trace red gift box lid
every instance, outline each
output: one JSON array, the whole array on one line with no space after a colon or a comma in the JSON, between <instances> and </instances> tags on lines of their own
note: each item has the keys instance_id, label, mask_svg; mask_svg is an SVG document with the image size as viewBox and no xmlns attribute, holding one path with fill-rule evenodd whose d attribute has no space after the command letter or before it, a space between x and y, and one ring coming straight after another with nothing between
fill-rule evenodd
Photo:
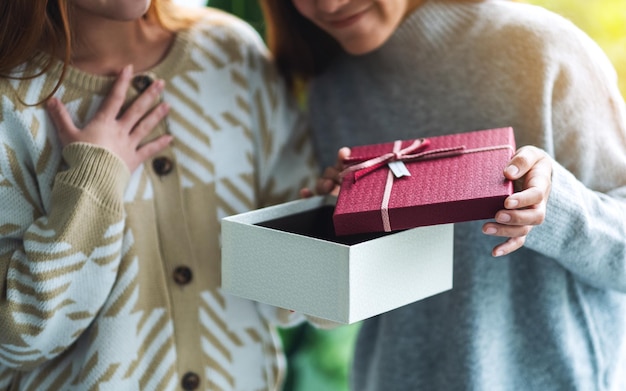
<instances>
[{"instance_id":1,"label":"red gift box lid","mask_svg":"<svg viewBox=\"0 0 626 391\"><path fill-rule=\"evenodd\" d=\"M513 183L504 177L503 170L515 151L515 144L513 128L503 128L475 131L428 138L352 147L349 162L354 170L359 163L374 164L373 168L366 168L346 173L341 186L333 218L336 234L343 235L367 232L378 232L399 230L422 226L492 218L498 210L502 209L504 199L513 193ZM416 147L402 158L410 176L395 177L391 174L386 161L378 165L371 159L386 157L390 160L396 160L392 151L412 147Z\"/></svg>"}]
</instances>

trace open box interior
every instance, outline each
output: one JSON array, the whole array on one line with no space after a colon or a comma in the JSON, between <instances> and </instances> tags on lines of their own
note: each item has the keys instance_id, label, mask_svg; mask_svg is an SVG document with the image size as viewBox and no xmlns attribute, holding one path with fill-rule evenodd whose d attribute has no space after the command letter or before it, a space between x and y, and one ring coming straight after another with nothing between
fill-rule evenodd
<instances>
[{"instance_id":1,"label":"open box interior","mask_svg":"<svg viewBox=\"0 0 626 391\"><path fill-rule=\"evenodd\" d=\"M286 216L257 223L255 225L291 233L319 239L346 245L353 245L375 239L395 233L396 232L387 232L369 233L337 236L334 229L332 217L334 212L334 205L325 205L320 207Z\"/></svg>"}]
</instances>

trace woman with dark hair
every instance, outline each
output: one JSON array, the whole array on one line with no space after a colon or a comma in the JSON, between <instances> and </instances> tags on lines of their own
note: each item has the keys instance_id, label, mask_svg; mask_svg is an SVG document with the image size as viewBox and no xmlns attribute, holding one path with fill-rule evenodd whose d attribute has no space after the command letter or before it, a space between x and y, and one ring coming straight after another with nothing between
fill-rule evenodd
<instances>
[{"instance_id":1,"label":"woman with dark hair","mask_svg":"<svg viewBox=\"0 0 626 391\"><path fill-rule=\"evenodd\" d=\"M334 166L339 147L436 136L466 131L513 126L519 149L504 170L504 176L515 181L516 190L491 220L455 224L454 289L366 320L358 336L352 374L353 390L626 390L626 232L626 114L613 67L594 42L570 22L542 8L510 1L410 0L262 0L269 26L269 44L286 79L309 81L307 101L317 153L323 166ZM319 190L328 191L328 181L320 183ZM327 177L331 178L338 170L330 168Z\"/></svg>"},{"instance_id":2,"label":"woman with dark hair","mask_svg":"<svg viewBox=\"0 0 626 391\"><path fill-rule=\"evenodd\" d=\"M303 320L296 314L223 294L220 290L219 218L292 198L317 172L300 116L257 33L241 20L214 9L184 9L165 0L21 0L0 1L0 222L0 390L280 390L284 367L283 353L274 326Z\"/></svg>"}]
</instances>

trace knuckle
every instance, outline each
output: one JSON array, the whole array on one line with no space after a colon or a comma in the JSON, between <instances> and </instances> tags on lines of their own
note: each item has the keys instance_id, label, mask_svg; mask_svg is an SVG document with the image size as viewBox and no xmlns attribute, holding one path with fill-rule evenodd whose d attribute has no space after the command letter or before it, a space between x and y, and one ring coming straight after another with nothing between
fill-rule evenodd
<instances>
[{"instance_id":1,"label":"knuckle","mask_svg":"<svg viewBox=\"0 0 626 391\"><path fill-rule=\"evenodd\" d=\"M106 113L101 110L99 110L99 111L95 113L93 117L91 122L101 122L105 121L107 117Z\"/></svg>"},{"instance_id":2,"label":"knuckle","mask_svg":"<svg viewBox=\"0 0 626 391\"><path fill-rule=\"evenodd\" d=\"M523 153L519 153L515 158L515 163L521 167L525 168L530 166L531 165L531 161L530 157Z\"/></svg>"},{"instance_id":3,"label":"knuckle","mask_svg":"<svg viewBox=\"0 0 626 391\"><path fill-rule=\"evenodd\" d=\"M539 213L534 222L534 225L540 225L544 223L545 221L545 213Z\"/></svg>"},{"instance_id":4,"label":"knuckle","mask_svg":"<svg viewBox=\"0 0 626 391\"><path fill-rule=\"evenodd\" d=\"M507 240L508 244L511 248L513 250L517 249L523 245L524 241L524 236L518 236L514 237L511 237Z\"/></svg>"},{"instance_id":5,"label":"knuckle","mask_svg":"<svg viewBox=\"0 0 626 391\"><path fill-rule=\"evenodd\" d=\"M541 204L545 202L546 198L546 194L543 188L544 187L542 187L537 186L532 188L532 198L536 200L536 204Z\"/></svg>"},{"instance_id":6,"label":"knuckle","mask_svg":"<svg viewBox=\"0 0 626 391\"><path fill-rule=\"evenodd\" d=\"M138 123L133 127L132 132L136 134L143 135L145 132L145 125L143 121L142 121Z\"/></svg>"},{"instance_id":7,"label":"knuckle","mask_svg":"<svg viewBox=\"0 0 626 391\"><path fill-rule=\"evenodd\" d=\"M109 99L114 102L120 102L124 100L126 95L126 93L124 89L120 88L115 88L110 92L109 97Z\"/></svg>"},{"instance_id":8,"label":"knuckle","mask_svg":"<svg viewBox=\"0 0 626 391\"><path fill-rule=\"evenodd\" d=\"M324 171L323 176L327 178L331 178L335 176L336 171L335 169L331 167L327 167Z\"/></svg>"},{"instance_id":9,"label":"knuckle","mask_svg":"<svg viewBox=\"0 0 626 391\"><path fill-rule=\"evenodd\" d=\"M530 232L532 230L533 226L523 226L521 232L522 230L522 234L521 237L523 237L527 236Z\"/></svg>"}]
</instances>

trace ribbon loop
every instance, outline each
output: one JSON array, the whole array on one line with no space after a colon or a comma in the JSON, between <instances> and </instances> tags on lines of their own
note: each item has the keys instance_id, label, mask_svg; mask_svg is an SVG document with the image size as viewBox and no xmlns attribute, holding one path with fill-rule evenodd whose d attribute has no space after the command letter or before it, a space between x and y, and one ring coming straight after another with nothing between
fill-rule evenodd
<instances>
[{"instance_id":1,"label":"ribbon loop","mask_svg":"<svg viewBox=\"0 0 626 391\"><path fill-rule=\"evenodd\" d=\"M407 161L415 153L428 147L431 141L422 138L414 140L409 146L403 149L396 150L374 157L367 157L358 159L350 158L345 159L344 163L356 162L356 164L351 165L339 173L342 178L349 173L354 172L354 182L366 175L384 166L391 161ZM398 139L395 143L402 143Z\"/></svg>"}]
</instances>

